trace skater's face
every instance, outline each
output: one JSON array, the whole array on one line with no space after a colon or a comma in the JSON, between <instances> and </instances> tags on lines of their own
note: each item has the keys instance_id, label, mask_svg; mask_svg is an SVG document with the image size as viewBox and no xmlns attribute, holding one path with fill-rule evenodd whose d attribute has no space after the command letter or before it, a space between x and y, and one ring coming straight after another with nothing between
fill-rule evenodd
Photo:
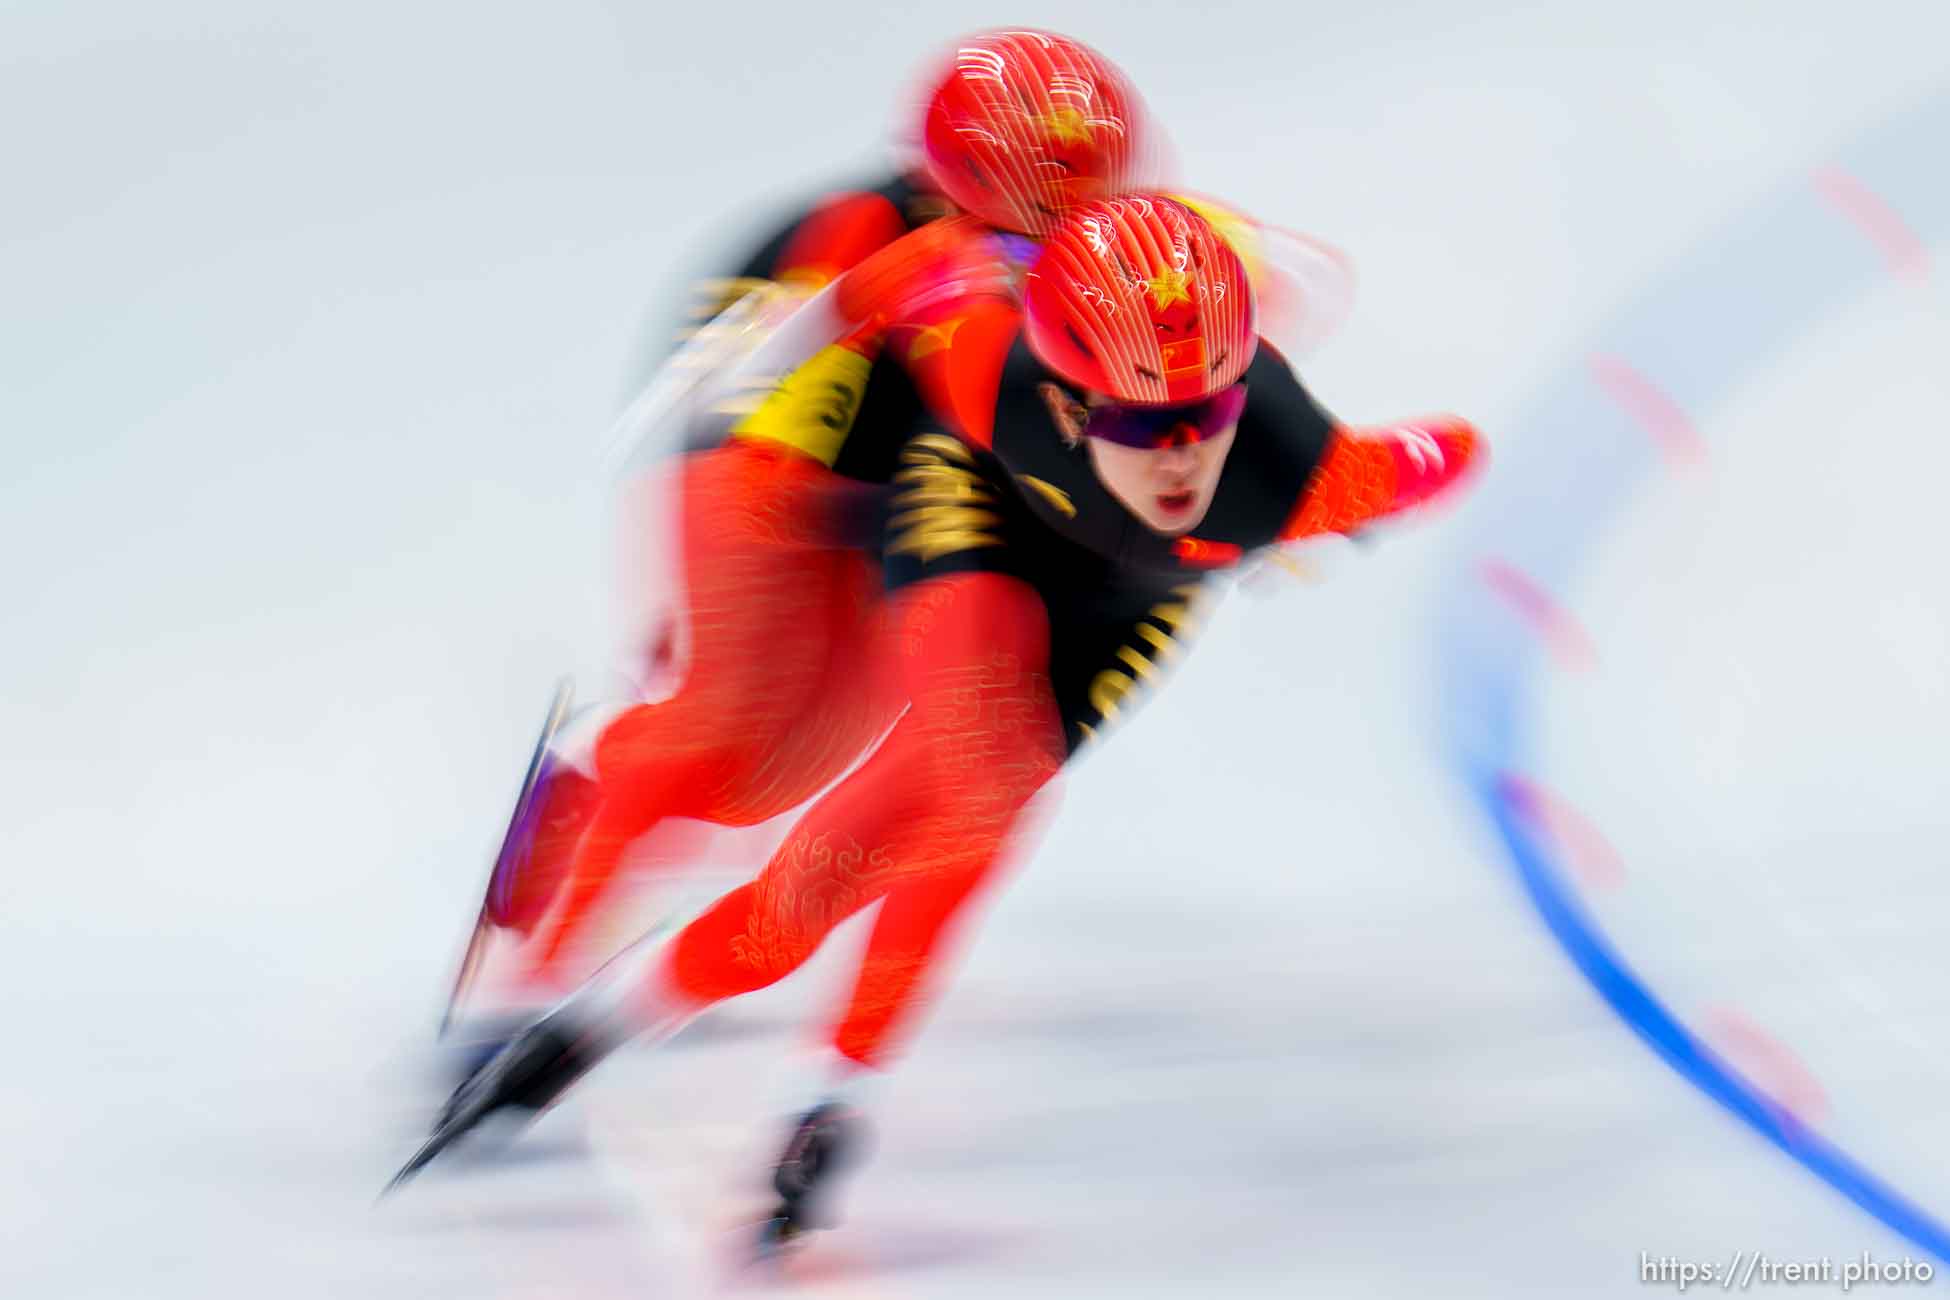
<instances>
[{"instance_id":1,"label":"skater's face","mask_svg":"<svg viewBox=\"0 0 1950 1300\"><path fill-rule=\"evenodd\" d=\"M1141 412L1142 419L1119 419L1120 408L1098 394L1087 394L1081 405L1049 393L1052 416L1067 439L1084 442L1094 472L1109 492L1148 528L1170 538L1188 533L1202 522L1210 507L1235 436L1245 394L1240 388L1220 397L1179 411L1151 410ZM1092 430L1102 428L1114 436L1097 436Z\"/></svg>"}]
</instances>

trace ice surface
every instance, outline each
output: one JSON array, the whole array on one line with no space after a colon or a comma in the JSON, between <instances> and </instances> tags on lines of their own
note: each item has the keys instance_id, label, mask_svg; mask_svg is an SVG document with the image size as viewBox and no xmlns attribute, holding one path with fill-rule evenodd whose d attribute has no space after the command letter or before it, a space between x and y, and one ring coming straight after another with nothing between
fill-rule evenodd
<instances>
[{"instance_id":1,"label":"ice surface","mask_svg":"<svg viewBox=\"0 0 1950 1300\"><path fill-rule=\"evenodd\" d=\"M464 1161L373 1207L436 1096L425 1046L510 785L553 675L607 666L609 503L598 454L679 272L757 204L867 167L912 60L989 9L935 5L856 16L815 7L331 5L300 14L202 2L191 6L13 6L0 22L0 395L7 898L0 925L8 1070L0 1087L0 1294L27 1297L624 1297L778 1286L727 1265L727 1228L751 1207L796 1048L819 1023L846 954L719 1016L663 1058L630 1053L505 1159ZM1233 597L1178 680L1073 779L1048 842L995 904L958 980L884 1100L879 1154L851 1197L849 1227L814 1246L786 1282L797 1294L845 1296L1640 1296L1639 1255L1900 1256L1909 1246L1730 1118L1654 1057L1581 980L1540 925L1436 735L1435 620L1463 550L1554 506L1483 499L1370 553L1326 555L1327 583ZM1625 874L1590 906L1646 978L1686 1016L1759 1031L1820 1086L1827 1133L1935 1213L1950 1213L1945 1175L1944 634L1942 287L1872 277L1692 418L1710 451L1703 476L1650 476L1558 595L1593 634L1598 671L1538 679L1537 773L1606 835ZM1354 422L1449 407L1480 421L1503 468L1590 430L1526 427L1536 394L1587 363L1579 343L1736 217L1946 86L1939 4L1640 6L1043 5L1034 20L1089 38L1128 66L1174 132L1190 183L1347 249L1362 276L1354 315L1307 371L1322 400ZM1879 255L1843 224L1784 277ZM1646 325L1676 355L1712 353L1672 317ZM1835 479L1859 455L1882 473Z\"/></svg>"}]
</instances>

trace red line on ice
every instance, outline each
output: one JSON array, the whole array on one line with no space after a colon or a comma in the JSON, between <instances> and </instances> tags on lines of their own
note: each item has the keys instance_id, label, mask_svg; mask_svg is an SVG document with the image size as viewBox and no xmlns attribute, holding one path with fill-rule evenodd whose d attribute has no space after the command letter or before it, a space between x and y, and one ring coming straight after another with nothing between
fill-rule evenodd
<instances>
[{"instance_id":1,"label":"red line on ice","mask_svg":"<svg viewBox=\"0 0 1950 1300\"><path fill-rule=\"evenodd\" d=\"M1651 434L1670 461L1694 465L1704 459L1704 443L1693 423L1682 407L1645 375L1622 359L1608 354L1596 354L1590 358L1589 365L1595 380L1617 404Z\"/></svg>"},{"instance_id":2,"label":"red line on ice","mask_svg":"<svg viewBox=\"0 0 1950 1300\"><path fill-rule=\"evenodd\" d=\"M1560 796L1526 778L1507 773L1501 778L1505 800L1525 819L1543 831L1563 850L1565 860L1587 887L1610 890L1624 883L1623 859L1592 822Z\"/></svg>"},{"instance_id":3,"label":"red line on ice","mask_svg":"<svg viewBox=\"0 0 1950 1300\"><path fill-rule=\"evenodd\" d=\"M1826 1119L1831 1109L1828 1096L1800 1056L1744 1014L1727 1006L1710 1011L1707 1023L1708 1033L1722 1050L1775 1103L1806 1124Z\"/></svg>"},{"instance_id":4,"label":"red line on ice","mask_svg":"<svg viewBox=\"0 0 1950 1300\"><path fill-rule=\"evenodd\" d=\"M1865 235L1879 249L1896 275L1916 280L1927 279L1930 269L1929 253L1924 241L1889 203L1852 174L1837 167L1830 166L1817 169L1810 178L1816 192Z\"/></svg>"},{"instance_id":5,"label":"red line on ice","mask_svg":"<svg viewBox=\"0 0 1950 1300\"><path fill-rule=\"evenodd\" d=\"M1596 661L1595 644L1577 621L1532 579L1509 563L1498 559L1488 559L1482 565L1481 574L1487 585L1541 637L1562 666L1577 670L1589 669Z\"/></svg>"}]
</instances>

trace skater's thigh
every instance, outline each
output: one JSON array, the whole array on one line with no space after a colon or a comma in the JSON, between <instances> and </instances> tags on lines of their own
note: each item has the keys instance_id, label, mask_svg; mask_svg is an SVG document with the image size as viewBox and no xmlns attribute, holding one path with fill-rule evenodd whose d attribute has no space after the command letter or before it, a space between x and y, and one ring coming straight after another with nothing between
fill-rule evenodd
<instances>
[{"instance_id":1,"label":"skater's thigh","mask_svg":"<svg viewBox=\"0 0 1950 1300\"><path fill-rule=\"evenodd\" d=\"M735 445L694 456L687 467L682 499L685 590L683 604L689 652L679 691L687 709L719 717L721 724L743 729L769 723L776 729L800 713L822 685L832 653L835 609L859 598L847 581L846 552L805 546L793 540L793 514L817 509L817 499L805 491L799 468Z\"/></svg>"},{"instance_id":2,"label":"skater's thigh","mask_svg":"<svg viewBox=\"0 0 1950 1300\"><path fill-rule=\"evenodd\" d=\"M898 681L885 662L884 635L886 607L872 563L865 555L845 553L833 555L826 625L820 634L827 660L818 685L805 697L801 711L780 725L771 745L752 753L753 763L717 813L725 824L751 824L777 816L808 801L854 765L885 734L907 702Z\"/></svg>"}]
</instances>

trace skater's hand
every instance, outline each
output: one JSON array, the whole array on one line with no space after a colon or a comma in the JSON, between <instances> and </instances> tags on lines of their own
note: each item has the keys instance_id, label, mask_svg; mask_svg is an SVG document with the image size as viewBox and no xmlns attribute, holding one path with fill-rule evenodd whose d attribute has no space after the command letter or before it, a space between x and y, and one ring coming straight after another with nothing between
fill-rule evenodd
<instances>
[{"instance_id":1,"label":"skater's hand","mask_svg":"<svg viewBox=\"0 0 1950 1300\"><path fill-rule=\"evenodd\" d=\"M1448 493L1482 463L1484 445L1474 426L1455 416L1433 416L1379 429L1338 430L1280 536L1284 542L1325 533L1339 533L1355 539L1377 521L1403 513Z\"/></svg>"}]
</instances>

